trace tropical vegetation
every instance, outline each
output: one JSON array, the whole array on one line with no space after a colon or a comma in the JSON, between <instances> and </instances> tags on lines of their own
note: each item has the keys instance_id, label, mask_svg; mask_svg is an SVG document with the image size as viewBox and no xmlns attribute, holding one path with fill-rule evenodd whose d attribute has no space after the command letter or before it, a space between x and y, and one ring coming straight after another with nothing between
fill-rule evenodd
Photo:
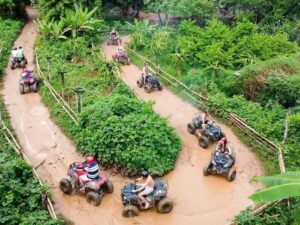
<instances>
[{"instance_id":1,"label":"tropical vegetation","mask_svg":"<svg viewBox=\"0 0 300 225\"><path fill-rule=\"evenodd\" d=\"M64 224L64 220L55 220L51 219L47 211L42 206L42 196L48 194L48 188L40 185L38 181L33 175L30 166L19 157L5 139L1 126L0 133L0 190L1 194L0 199L0 224L6 224L15 225L19 224L23 225L36 224L55 225ZM6 67L11 50L12 43L17 36L21 28L21 24L19 21L11 19L5 19L0 17L0 30L1 34L0 43L0 74L2 75ZM1 98L0 101L0 107L1 119L8 125L8 117L4 110L4 104Z\"/></svg>"}]
</instances>

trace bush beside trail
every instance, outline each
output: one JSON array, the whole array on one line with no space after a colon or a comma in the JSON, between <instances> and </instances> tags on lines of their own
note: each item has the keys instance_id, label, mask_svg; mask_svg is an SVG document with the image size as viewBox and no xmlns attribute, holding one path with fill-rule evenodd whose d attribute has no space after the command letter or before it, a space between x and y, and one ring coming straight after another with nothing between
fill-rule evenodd
<instances>
[{"instance_id":1,"label":"bush beside trail","mask_svg":"<svg viewBox=\"0 0 300 225\"><path fill-rule=\"evenodd\" d=\"M0 132L0 194L0 224L11 225L29 225L34 224L57 225L64 224L63 220L55 220L51 219L47 211L41 207L41 203L42 195L49 191L45 187L41 187L38 181L34 177L31 170L31 167L20 158L8 144L1 129ZM1 32L0 44L2 51L0 55L0 73L1 75L6 67L8 58L11 52L11 47L14 40L17 36L21 27L21 23L18 21L10 19L4 19L0 18L0 34ZM2 118L8 125L8 115L4 111L5 106L0 98L0 109L2 114Z\"/></svg>"},{"instance_id":2,"label":"bush beside trail","mask_svg":"<svg viewBox=\"0 0 300 225\"><path fill-rule=\"evenodd\" d=\"M86 108L79 118L80 128L74 132L75 140L81 151L85 154L91 154L95 155L104 163L108 163L111 165L117 165L127 172L134 173L146 170L154 174L161 175L171 170L178 155L181 147L179 138L173 129L168 127L167 120L159 117L152 109L150 104L120 95L111 95L103 98Z\"/></svg>"}]
</instances>

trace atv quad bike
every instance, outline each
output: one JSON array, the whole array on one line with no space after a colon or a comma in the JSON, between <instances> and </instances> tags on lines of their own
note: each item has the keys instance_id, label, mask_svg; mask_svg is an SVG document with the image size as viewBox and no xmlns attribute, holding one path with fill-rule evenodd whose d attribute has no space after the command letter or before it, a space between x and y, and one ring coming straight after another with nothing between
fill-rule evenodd
<instances>
[{"instance_id":1,"label":"atv quad bike","mask_svg":"<svg viewBox=\"0 0 300 225\"><path fill-rule=\"evenodd\" d=\"M142 74L139 80L137 80L137 86L141 88L144 87L145 92L150 93L152 90L157 89L160 91L164 90L163 89L163 86L161 84L158 78L155 74L149 74L145 76L143 75Z\"/></svg>"},{"instance_id":2,"label":"atv quad bike","mask_svg":"<svg viewBox=\"0 0 300 225\"><path fill-rule=\"evenodd\" d=\"M106 177L104 176L99 176L101 177L97 180L90 180L85 182L84 194L85 193L86 194L86 198L88 202L93 204L96 206L100 205L102 198L105 193L112 193L114 189L113 183ZM79 177L86 174L87 173L84 168L87 167L85 163L76 162L69 165L68 174L69 178L62 178L60 181L60 188L64 193L69 195L72 194L73 190L75 190L79 191L80 187L80 184Z\"/></svg>"},{"instance_id":3,"label":"atv quad bike","mask_svg":"<svg viewBox=\"0 0 300 225\"><path fill-rule=\"evenodd\" d=\"M145 210L145 206L144 205L138 196L139 193L135 193L131 192L139 188L135 183L128 183L122 188L121 193L122 202L124 207L123 209L123 213L122 213L124 217L129 217L138 216L140 210ZM150 203L150 207L148 208L156 207L157 211L160 213L169 213L173 208L173 201L166 197L167 195L167 189L168 189L167 185L163 180L157 179L156 181L155 179L155 184L153 192L146 196L146 200Z\"/></svg>"},{"instance_id":4,"label":"atv quad bike","mask_svg":"<svg viewBox=\"0 0 300 225\"><path fill-rule=\"evenodd\" d=\"M209 163L203 168L203 172L204 176L207 176L211 174L220 175L225 175L228 181L231 182L235 179L236 175L236 169L233 167L235 162L236 154L235 156L235 152L232 148L229 154L222 153L216 154L216 149L211 155L211 157Z\"/></svg>"},{"instance_id":5,"label":"atv quad bike","mask_svg":"<svg viewBox=\"0 0 300 225\"><path fill-rule=\"evenodd\" d=\"M29 75L25 77L22 77L22 74L19 82L19 88L20 94L24 95L26 91L29 92L33 91L34 92L36 93L38 90L37 84L37 80L33 74L33 71L28 71Z\"/></svg>"},{"instance_id":6,"label":"atv quad bike","mask_svg":"<svg viewBox=\"0 0 300 225\"><path fill-rule=\"evenodd\" d=\"M192 122L188 123L187 128L188 132L192 134L196 134L196 135L199 139L199 145L204 148L206 149L208 146L210 142L215 142L220 140L224 135L221 130L221 128L213 123L206 123L205 128L205 129L200 132L201 125L202 123L201 116L195 116L197 117L193 118Z\"/></svg>"},{"instance_id":7,"label":"atv quad bike","mask_svg":"<svg viewBox=\"0 0 300 225\"><path fill-rule=\"evenodd\" d=\"M116 54L112 56L112 58L114 61L119 63L123 65L130 65L130 58L124 53L120 53L122 54Z\"/></svg>"},{"instance_id":8,"label":"atv quad bike","mask_svg":"<svg viewBox=\"0 0 300 225\"><path fill-rule=\"evenodd\" d=\"M123 42L122 41L120 37L119 36L111 35L107 41L107 45L120 45L118 44Z\"/></svg>"},{"instance_id":9,"label":"atv quad bike","mask_svg":"<svg viewBox=\"0 0 300 225\"><path fill-rule=\"evenodd\" d=\"M13 57L10 63L10 67L12 71L13 70L16 68L25 68L25 67L27 63L27 61L25 57L21 58L19 58L15 57L14 59Z\"/></svg>"}]
</instances>

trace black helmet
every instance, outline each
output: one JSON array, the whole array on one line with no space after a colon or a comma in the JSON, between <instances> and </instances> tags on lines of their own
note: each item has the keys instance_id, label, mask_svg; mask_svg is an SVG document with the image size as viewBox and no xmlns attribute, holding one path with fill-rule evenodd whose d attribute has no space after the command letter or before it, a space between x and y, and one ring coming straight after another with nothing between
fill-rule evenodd
<instances>
[{"instance_id":1,"label":"black helmet","mask_svg":"<svg viewBox=\"0 0 300 225\"><path fill-rule=\"evenodd\" d=\"M142 177L147 178L149 174L147 171L144 171L141 173Z\"/></svg>"}]
</instances>

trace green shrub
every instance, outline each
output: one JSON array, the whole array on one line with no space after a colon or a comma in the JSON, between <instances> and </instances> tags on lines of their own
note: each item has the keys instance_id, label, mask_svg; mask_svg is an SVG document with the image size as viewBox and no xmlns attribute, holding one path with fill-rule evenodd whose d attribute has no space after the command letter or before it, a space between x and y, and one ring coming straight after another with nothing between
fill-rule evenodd
<instances>
[{"instance_id":1,"label":"green shrub","mask_svg":"<svg viewBox=\"0 0 300 225\"><path fill-rule=\"evenodd\" d=\"M104 163L108 163L112 165L118 165L130 173L135 173L140 171L146 169L152 173L161 175L171 170L180 150L180 140L173 129L169 128L166 119L161 119L158 115L153 112L151 105L137 100L120 95L111 95L100 99L92 105L85 108L79 119L80 128L74 131L74 138L80 150L85 154L91 154L95 155Z\"/></svg>"}]
</instances>

